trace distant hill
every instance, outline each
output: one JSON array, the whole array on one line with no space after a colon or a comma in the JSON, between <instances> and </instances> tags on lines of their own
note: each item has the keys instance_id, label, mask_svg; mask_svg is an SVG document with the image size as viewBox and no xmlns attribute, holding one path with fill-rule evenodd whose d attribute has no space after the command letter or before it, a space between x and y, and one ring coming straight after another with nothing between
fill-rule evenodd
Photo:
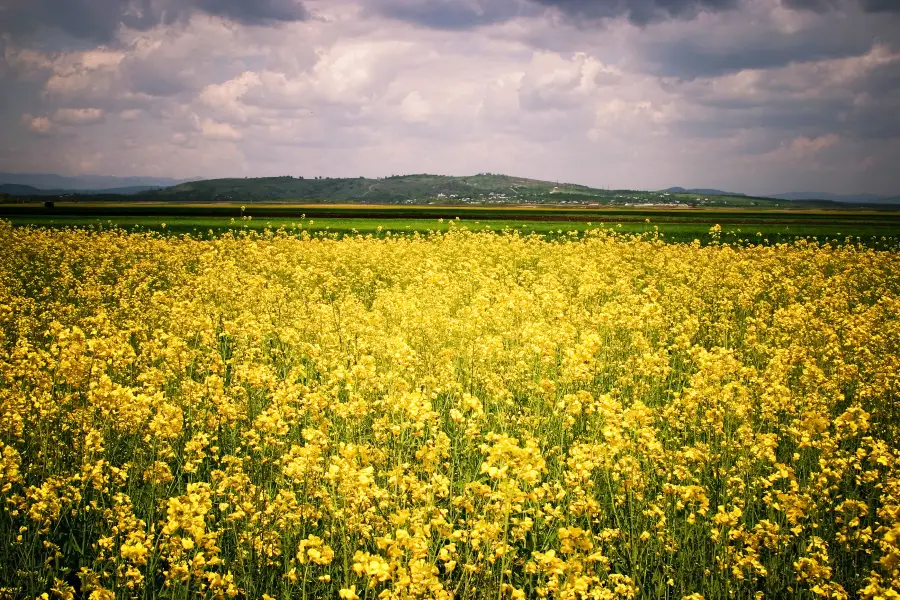
<instances>
[{"instance_id":1,"label":"distant hill","mask_svg":"<svg viewBox=\"0 0 900 600\"><path fill-rule=\"evenodd\" d=\"M137 185L118 188L107 188L103 189L82 191L74 190L69 190L69 192L79 193L115 195L131 195L151 191L159 190L165 188L158 186L145 186Z\"/></svg>"},{"instance_id":2,"label":"distant hill","mask_svg":"<svg viewBox=\"0 0 900 600\"><path fill-rule=\"evenodd\" d=\"M44 195L45 191L28 185L10 184L0 184L0 194L6 194L12 196L35 196Z\"/></svg>"},{"instance_id":3,"label":"distant hill","mask_svg":"<svg viewBox=\"0 0 900 600\"><path fill-rule=\"evenodd\" d=\"M660 191L665 192L683 194L696 194L710 196L724 196L739 197L746 195L742 193L730 192L715 189L699 188L686 189L681 187L672 187Z\"/></svg>"},{"instance_id":4,"label":"distant hill","mask_svg":"<svg viewBox=\"0 0 900 600\"><path fill-rule=\"evenodd\" d=\"M172 186L190 180L169 178L149 177L119 177L90 175L76 176L62 176L54 174L28 173L10 173L0 172L0 184L12 184L29 186L43 190L75 190L83 192L94 192L100 190L117 190L137 188L142 188L146 189Z\"/></svg>"},{"instance_id":5,"label":"distant hill","mask_svg":"<svg viewBox=\"0 0 900 600\"><path fill-rule=\"evenodd\" d=\"M371 203L416 203L432 200L463 202L490 199L515 199L526 201L555 194L563 200L567 195L595 197L607 194L605 191L575 184L565 184L504 175L486 174L459 177L423 174L377 178L311 178L283 177L205 180L181 184L159 191L156 196L163 199L210 201L232 200L237 201L297 200L310 201L355 201Z\"/></svg>"},{"instance_id":6,"label":"distant hill","mask_svg":"<svg viewBox=\"0 0 900 600\"><path fill-rule=\"evenodd\" d=\"M18 197L43 196L93 195L130 195L162 189L158 187L142 186L137 186L88 190L64 189L40 189L33 186L16 184L0 184L0 193Z\"/></svg>"},{"instance_id":7,"label":"distant hill","mask_svg":"<svg viewBox=\"0 0 900 600\"><path fill-rule=\"evenodd\" d=\"M670 206L787 208L794 207L843 208L851 207L896 208L900 198L867 195L847 196L812 193L783 194L778 197L759 197L715 189L674 187L658 191L610 190L575 184L488 173L465 176L418 174L378 178L278 177L209 179L183 182L162 178L123 178L88 176L76 178L53 175L0 173L0 192L18 201L30 199L37 201L48 196L71 196L83 201L203 202L266 203L290 202L314 204L324 203L495 205L547 204L577 206ZM99 186L128 182L134 185ZM93 187L73 187L92 183ZM61 184L53 187L41 187L41 185Z\"/></svg>"},{"instance_id":8,"label":"distant hill","mask_svg":"<svg viewBox=\"0 0 900 600\"><path fill-rule=\"evenodd\" d=\"M0 194L20 199L54 196L77 196L80 200L95 197L98 201L131 200L185 202L272 202L406 204L516 204L605 205L667 205L789 207L793 205L835 207L843 205L875 207L900 204L900 198L868 194L846 195L812 192L797 192L761 197L709 188L672 187L658 191L610 190L574 184L488 173L466 176L419 174L375 178L279 177L207 179L182 180L156 177L70 176L36 173L0 173Z\"/></svg>"},{"instance_id":9,"label":"distant hill","mask_svg":"<svg viewBox=\"0 0 900 600\"><path fill-rule=\"evenodd\" d=\"M676 198L663 192L600 189L587 186L488 173L469 176L450 176L422 174L375 178L317 178L309 179L290 177L204 180L177 185L151 194L155 199L192 202L213 201L254 202L258 201L349 202L389 204L525 204L598 205L659 205L778 206L786 203L778 200L725 195L711 199L709 194L683 193Z\"/></svg>"},{"instance_id":10,"label":"distant hill","mask_svg":"<svg viewBox=\"0 0 900 600\"><path fill-rule=\"evenodd\" d=\"M131 201L195 203L212 202L254 203L263 202L406 204L498 205L548 204L578 206L757 206L767 207L788 206L786 201L737 195L731 196L689 192L675 194L663 192L600 189L581 185L487 173L468 176L452 176L420 174L374 178L306 178L289 176L257 178L234 178L191 181L167 187L150 189L138 187L75 190L66 188L36 190L37 186L6 193L18 200L76 194L80 201Z\"/></svg>"},{"instance_id":11,"label":"distant hill","mask_svg":"<svg viewBox=\"0 0 900 600\"><path fill-rule=\"evenodd\" d=\"M878 204L890 204L900 202L900 197L895 196L891 197L873 194L847 194L845 195L820 192L793 192L773 195L773 198L795 201L818 200L826 200L836 202L855 203Z\"/></svg>"}]
</instances>

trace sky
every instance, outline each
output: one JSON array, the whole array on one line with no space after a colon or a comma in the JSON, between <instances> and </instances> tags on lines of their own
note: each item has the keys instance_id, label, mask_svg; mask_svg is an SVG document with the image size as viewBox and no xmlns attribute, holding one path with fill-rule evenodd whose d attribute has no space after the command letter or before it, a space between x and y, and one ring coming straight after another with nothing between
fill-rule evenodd
<instances>
[{"instance_id":1,"label":"sky","mask_svg":"<svg viewBox=\"0 0 900 600\"><path fill-rule=\"evenodd\" d=\"M757 195L799 191L900 195L900 0L0 0L0 171L175 177L331 176L370 177L424 172L457 175L491 172L612 188L712 187Z\"/></svg>"}]
</instances>

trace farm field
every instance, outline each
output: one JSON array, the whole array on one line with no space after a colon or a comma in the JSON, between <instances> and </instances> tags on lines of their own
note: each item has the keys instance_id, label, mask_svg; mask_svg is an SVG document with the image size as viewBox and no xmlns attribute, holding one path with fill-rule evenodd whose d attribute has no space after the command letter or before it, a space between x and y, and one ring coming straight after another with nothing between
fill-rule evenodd
<instances>
[{"instance_id":1,"label":"farm field","mask_svg":"<svg viewBox=\"0 0 900 600\"><path fill-rule=\"evenodd\" d=\"M624 220L642 220L647 217L670 221L737 222L812 222L829 223L842 222L891 224L900 227L900 211L888 207L883 210L791 209L728 208L724 207L700 208L631 207L577 207L538 205L490 206L339 204L207 202L197 203L120 201L101 202L63 201L48 209L42 203L0 204L0 215L4 218L45 217L80 217L85 218L166 216L238 218L243 215L259 218L283 217L296 219L302 215L313 218L419 219L440 218L520 220L588 220L601 218Z\"/></svg>"},{"instance_id":2,"label":"farm field","mask_svg":"<svg viewBox=\"0 0 900 600\"><path fill-rule=\"evenodd\" d=\"M453 228L463 228L473 231L518 232L523 235L536 234L551 239L578 235L595 228L636 235L658 233L664 241L689 243L696 239L706 244L711 240L709 223L667 222L663 223L626 221L622 222L494 220L384 219L319 218L302 220L279 217L244 220L216 217L177 217L113 217L105 219L72 217L31 217L10 219L13 225L58 228L70 227L97 230L116 228L125 230L187 235L204 238L217 237L231 231L263 231L267 229L283 229L291 235L301 235L304 231L313 236L375 235L379 237L417 233L446 232ZM769 223L725 225L721 238L732 243L763 244L792 242L800 238L812 237L821 242L844 243L848 237L854 242L860 241L872 248L894 248L900 243L900 230L882 225Z\"/></svg>"},{"instance_id":3,"label":"farm field","mask_svg":"<svg viewBox=\"0 0 900 600\"><path fill-rule=\"evenodd\" d=\"M900 591L900 253L863 243L727 244L730 223L669 222L658 227L705 243L665 243L647 222L470 220L372 219L297 217L314 235L295 232L277 217L238 219L209 237L158 234L215 229L216 219L191 215L122 215L57 223L58 216L20 214L0 225L0 598L144 598L365 599L896 598ZM748 232L796 225L800 236L835 227L890 237L892 225L808 219L755 223ZM563 231L562 240L485 231L479 226ZM385 235L402 226L422 235Z\"/></svg>"},{"instance_id":4,"label":"farm field","mask_svg":"<svg viewBox=\"0 0 900 600\"><path fill-rule=\"evenodd\" d=\"M809 236L821 242L843 242L849 237L873 247L893 247L900 235L900 213L895 211L773 210L727 209L584 209L536 207L367 206L351 205L286 205L282 204L242 206L223 203L162 205L130 203L86 204L62 203L51 209L38 205L0 206L0 216L17 226L119 228L213 237L231 230L258 230L283 228L292 233L306 231L313 235L396 234L448 230L452 227L462 227L472 230L516 230L523 234L535 233L551 238L600 227L614 229L619 232L637 234L658 232L667 241L689 243L695 239L708 244L710 227L721 223L724 239L731 242L754 243L789 242Z\"/></svg>"}]
</instances>

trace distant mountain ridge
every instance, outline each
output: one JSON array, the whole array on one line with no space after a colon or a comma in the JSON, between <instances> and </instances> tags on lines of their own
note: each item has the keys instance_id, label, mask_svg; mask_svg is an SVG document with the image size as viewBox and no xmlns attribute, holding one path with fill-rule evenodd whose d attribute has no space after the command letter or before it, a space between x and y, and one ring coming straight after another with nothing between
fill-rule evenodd
<instances>
[{"instance_id":1,"label":"distant mountain ridge","mask_svg":"<svg viewBox=\"0 0 900 600\"><path fill-rule=\"evenodd\" d=\"M841 203L892 204L900 203L900 196L890 196L875 194L837 194L822 192L790 192L778 194L761 196L768 198L792 201L827 201ZM700 194L714 196L731 196L738 197L743 196L752 197L740 192L728 192L716 189L696 188L685 188L675 186L660 191L667 193L686 194Z\"/></svg>"},{"instance_id":2,"label":"distant mountain ridge","mask_svg":"<svg viewBox=\"0 0 900 600\"><path fill-rule=\"evenodd\" d=\"M162 189L161 187L141 186L135 186L115 188L107 188L86 190L70 189L42 189L28 185L0 183L0 194L5 194L18 197L27 196L56 196L79 195L129 195Z\"/></svg>"},{"instance_id":3,"label":"distant mountain ridge","mask_svg":"<svg viewBox=\"0 0 900 600\"><path fill-rule=\"evenodd\" d=\"M670 193L678 193L682 194L686 193L691 194L698 194L716 196L746 196L746 194L733 192L728 192L716 189L696 188L687 189L680 187L671 187L660 191Z\"/></svg>"},{"instance_id":4,"label":"distant mountain ridge","mask_svg":"<svg viewBox=\"0 0 900 600\"><path fill-rule=\"evenodd\" d=\"M887 196L875 194L834 194L822 192L792 192L773 195L770 197L781 199L794 201L817 200L828 200L836 202L867 203L896 203L900 202L900 196Z\"/></svg>"},{"instance_id":5,"label":"distant mountain ridge","mask_svg":"<svg viewBox=\"0 0 900 600\"><path fill-rule=\"evenodd\" d=\"M40 190L92 192L102 190L136 188L158 188L172 186L189 181L193 181L198 178L179 179L160 177L148 177L132 176L124 177L89 175L73 176L63 176L55 174L35 173L12 173L0 172L0 184L6 184L30 186Z\"/></svg>"}]
</instances>

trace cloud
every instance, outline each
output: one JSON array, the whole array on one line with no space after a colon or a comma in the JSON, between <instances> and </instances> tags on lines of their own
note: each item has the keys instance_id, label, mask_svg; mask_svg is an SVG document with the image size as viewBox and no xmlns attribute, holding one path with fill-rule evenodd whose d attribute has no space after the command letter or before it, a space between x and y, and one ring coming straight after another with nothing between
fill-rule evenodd
<instances>
[{"instance_id":1,"label":"cloud","mask_svg":"<svg viewBox=\"0 0 900 600\"><path fill-rule=\"evenodd\" d=\"M810 155L814 155L838 143L840 137L835 134L829 134L813 138L803 137L799 137L792 140L789 147L791 152L800 158L804 158Z\"/></svg>"},{"instance_id":2,"label":"cloud","mask_svg":"<svg viewBox=\"0 0 900 600\"><path fill-rule=\"evenodd\" d=\"M649 42L641 51L643 59L652 71L661 75L689 79L696 77L719 76L751 69L777 68L793 62L807 62L865 54L871 47L871 38L863 39L849 35L836 39L794 34L782 36L772 35L767 37L749 34L745 44L738 44L722 39L723 32L705 37L685 37L668 41L657 39ZM742 34L732 31L736 37Z\"/></svg>"},{"instance_id":3,"label":"cloud","mask_svg":"<svg viewBox=\"0 0 900 600\"><path fill-rule=\"evenodd\" d=\"M615 82L620 76L616 69L605 65L598 60L583 53L578 53L568 60L555 53L541 52L535 54L519 86L520 106L526 110L569 110L584 105L585 101L597 93L600 85Z\"/></svg>"},{"instance_id":4,"label":"cloud","mask_svg":"<svg viewBox=\"0 0 900 600\"><path fill-rule=\"evenodd\" d=\"M211 140L226 141L239 141L243 136L232 124L217 122L210 119L203 119L198 124L201 134L206 138Z\"/></svg>"},{"instance_id":5,"label":"cloud","mask_svg":"<svg viewBox=\"0 0 900 600\"><path fill-rule=\"evenodd\" d=\"M808 10L820 13L824 13L830 11L844 9L849 5L857 5L865 12L875 13L882 12L900 12L900 4L895 0L782 0L783 6L797 10Z\"/></svg>"},{"instance_id":6,"label":"cloud","mask_svg":"<svg viewBox=\"0 0 900 600\"><path fill-rule=\"evenodd\" d=\"M0 5L0 32L19 37L43 28L51 28L63 31L74 38L106 43L112 41L121 27L145 31L159 25L169 25L179 22L186 22L194 13L204 13L246 25L267 25L304 20L310 16L304 5L296 0L50 0L4 0Z\"/></svg>"},{"instance_id":7,"label":"cloud","mask_svg":"<svg viewBox=\"0 0 900 600\"><path fill-rule=\"evenodd\" d=\"M299 21L307 19L310 15L303 5L297 0L195 0L196 8L209 14L219 16L246 25L269 25L274 23Z\"/></svg>"},{"instance_id":8,"label":"cloud","mask_svg":"<svg viewBox=\"0 0 900 600\"><path fill-rule=\"evenodd\" d=\"M404 98L400 105L402 117L408 122L422 123L426 122L431 114L431 109L429 103L424 99L420 93L416 91L412 91Z\"/></svg>"},{"instance_id":9,"label":"cloud","mask_svg":"<svg viewBox=\"0 0 900 600\"><path fill-rule=\"evenodd\" d=\"M257 73L247 72L225 83L207 88L202 95L206 104L238 114L246 115L248 110L257 109L307 113L312 105L337 107L350 112L363 111L385 93L392 80L405 70L411 70L428 62L428 52L423 52L411 42L373 40L369 41L348 40L333 44L330 48L319 50L315 64L297 74L265 69ZM240 105L234 103L240 98Z\"/></svg>"},{"instance_id":10,"label":"cloud","mask_svg":"<svg viewBox=\"0 0 900 600\"><path fill-rule=\"evenodd\" d=\"M591 28L610 20L623 19L640 26L673 20L693 20L699 15L732 12L753 4L753 0L370 0L370 6L384 16L436 29L454 30L467 29L500 23L519 17L537 16L548 10L579 26ZM868 13L889 12L900 12L900 4L895 0L778 0L785 9L821 13L840 10L847 11L861 10Z\"/></svg>"},{"instance_id":11,"label":"cloud","mask_svg":"<svg viewBox=\"0 0 900 600\"><path fill-rule=\"evenodd\" d=\"M29 114L24 114L22 117L22 121L28 130L39 135L48 135L53 129L53 125L48 117L44 116L40 116L36 117Z\"/></svg>"},{"instance_id":12,"label":"cloud","mask_svg":"<svg viewBox=\"0 0 900 600\"><path fill-rule=\"evenodd\" d=\"M782 4L786 7L796 10L808 10L820 13L823 13L835 9L840 6L842 0L782 0Z\"/></svg>"},{"instance_id":13,"label":"cloud","mask_svg":"<svg viewBox=\"0 0 900 600\"><path fill-rule=\"evenodd\" d=\"M530 12L535 12L526 0L373 0L371 7L383 16L437 29L455 30L466 29L503 22Z\"/></svg>"},{"instance_id":14,"label":"cloud","mask_svg":"<svg viewBox=\"0 0 900 600\"><path fill-rule=\"evenodd\" d=\"M863 56L788 65L775 69L748 70L720 77L710 77L666 85L668 91L688 102L693 108L692 114L681 123L684 132L713 131L721 136L748 129L765 129L771 131L774 144L786 136L819 137L834 133L860 140L900 137L900 53L891 52L886 46L877 46Z\"/></svg>"},{"instance_id":15,"label":"cloud","mask_svg":"<svg viewBox=\"0 0 900 600\"><path fill-rule=\"evenodd\" d=\"M591 21L624 17L637 26L672 19L690 19L704 12L717 12L734 10L741 4L741 0L533 0L539 3L557 10L568 18L579 21L586 20Z\"/></svg>"},{"instance_id":16,"label":"cloud","mask_svg":"<svg viewBox=\"0 0 900 600\"><path fill-rule=\"evenodd\" d=\"M827 186L833 190L898 192L900 183L892 158L900 153L900 58L893 12L873 12L855 0L842 0L823 9L784 6L782 0L593 2L562 0L303 0L304 11L317 17L291 21L294 4L147 0L147 25L125 23L146 16L121 9L128 2L97 3L116 8L107 42L83 40L64 49L40 42L47 29L30 36L0 34L3 86L0 127L21 133L0 149L0 170L100 171L112 174L232 176L280 174L350 176L429 171L447 173L493 171L619 187L653 188L675 185L728 188L755 194ZM2 7L27 8L21 0L0 0Z\"/></svg>"},{"instance_id":17,"label":"cloud","mask_svg":"<svg viewBox=\"0 0 900 600\"><path fill-rule=\"evenodd\" d=\"M71 136L75 134L77 128L105 122L105 112L99 109L91 108L60 108L47 115L36 116L25 112L20 119L26 130L39 136Z\"/></svg>"},{"instance_id":18,"label":"cloud","mask_svg":"<svg viewBox=\"0 0 900 600\"><path fill-rule=\"evenodd\" d=\"M547 10L554 11L570 21L581 23L623 18L640 25L671 19L690 19L702 12L718 12L733 9L740 5L741 0L375 0L373 7L385 16L437 29L465 29L504 22L518 17L539 15Z\"/></svg>"},{"instance_id":19,"label":"cloud","mask_svg":"<svg viewBox=\"0 0 900 600\"><path fill-rule=\"evenodd\" d=\"M104 121L105 113L103 110L95 108L62 108L55 111L51 117L52 122L59 124L77 126L94 124Z\"/></svg>"},{"instance_id":20,"label":"cloud","mask_svg":"<svg viewBox=\"0 0 900 600\"><path fill-rule=\"evenodd\" d=\"M261 76L255 72L247 71L232 79L221 83L208 85L201 92L198 97L199 102L221 118L230 122L237 123L247 122L250 116L254 113L253 108L246 105L243 101L243 97L250 90L262 84Z\"/></svg>"},{"instance_id":21,"label":"cloud","mask_svg":"<svg viewBox=\"0 0 900 600\"><path fill-rule=\"evenodd\" d=\"M119 47L115 49L100 45L89 49L60 52L39 51L18 43L9 43L5 49L5 61L12 77L42 85L41 100L53 106L69 107L102 108L111 112L126 110L159 111L181 102L203 90L205 86L227 79L246 69L247 64L268 51L253 37L220 21L196 17L184 29L161 26L150 31L121 38ZM272 38L271 30L267 30L267 38Z\"/></svg>"},{"instance_id":22,"label":"cloud","mask_svg":"<svg viewBox=\"0 0 900 600\"><path fill-rule=\"evenodd\" d=\"M756 2L735 13L705 16L692 22L669 22L658 25L642 44L637 45L639 67L661 76L689 79L732 74L745 70L776 69L792 64L817 62L866 55L876 44L900 49L900 38L895 32L900 25L900 19L867 14L855 9L849 12L820 14L788 10L770 0ZM838 29L841 35L833 35Z\"/></svg>"},{"instance_id":23,"label":"cloud","mask_svg":"<svg viewBox=\"0 0 900 600\"><path fill-rule=\"evenodd\" d=\"M866 12L900 12L900 4L895 0L861 0L861 5Z\"/></svg>"}]
</instances>

